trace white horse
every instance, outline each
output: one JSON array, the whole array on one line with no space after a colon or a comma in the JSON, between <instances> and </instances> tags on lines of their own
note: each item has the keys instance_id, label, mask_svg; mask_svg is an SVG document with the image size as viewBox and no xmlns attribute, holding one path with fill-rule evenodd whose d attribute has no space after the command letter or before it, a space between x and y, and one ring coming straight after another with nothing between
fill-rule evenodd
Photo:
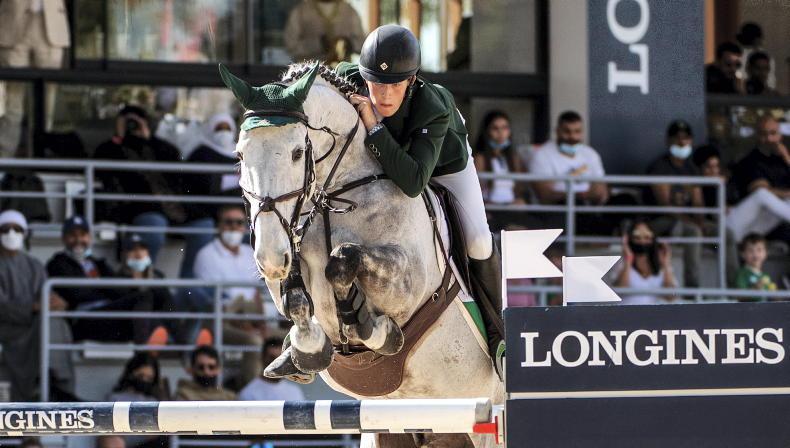
<instances>
[{"instance_id":1,"label":"white horse","mask_svg":"<svg viewBox=\"0 0 790 448\"><path fill-rule=\"evenodd\" d=\"M341 385L327 372L323 353L342 342L335 297L344 298L353 284L365 295L363 306L370 315L369 324L363 329L344 326L350 345L363 345L378 353L389 354L397 352L402 344L402 328L419 307L430 300L442 281L445 265L443 257L437 253L431 221L422 198L408 198L389 180L380 180L349 191L341 196L358 204L352 213L331 215L332 254L328 254L325 239L325 223L320 214L315 216L301 243L301 272L314 305L314 316L310 315L303 297L289 301L290 310L284 310L279 286L292 270L292 240L283 225L292 215L297 203L297 197L285 197L272 203L277 212L261 209L261 198L277 198L305 187L306 166L314 166L315 182L307 182L308 198L323 184L341 153L340 149L358 122L358 114L339 89L346 82L323 66L302 103L311 130L303 123L254 128L240 133L237 152L240 159L241 185L250 204L256 261L280 313L288 312L295 324L290 333L294 361L304 371L317 371L331 388L357 398L363 398ZM396 390L378 398L459 398L488 397L495 403L502 403L503 387L486 352L456 299L417 343L406 360L402 382ZM350 182L382 172L381 167L364 145L365 127L360 125L327 188L330 192ZM414 446L449 447L472 446L449 435L367 435L363 438L367 446L389 447ZM282 79L285 84L294 84L311 68L306 65L293 65ZM475 447L494 445L492 436L469 435ZM334 151L332 135L319 129L326 127L337 133ZM306 151L306 132L313 150ZM308 201L302 210L308 210L313 205Z\"/></svg>"}]
</instances>

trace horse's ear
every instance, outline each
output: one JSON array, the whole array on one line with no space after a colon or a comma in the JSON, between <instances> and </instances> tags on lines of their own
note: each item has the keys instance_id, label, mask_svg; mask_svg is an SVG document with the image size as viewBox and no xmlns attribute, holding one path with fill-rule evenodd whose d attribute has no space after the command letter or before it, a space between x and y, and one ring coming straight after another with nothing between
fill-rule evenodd
<instances>
[{"instance_id":1,"label":"horse's ear","mask_svg":"<svg viewBox=\"0 0 790 448\"><path fill-rule=\"evenodd\" d=\"M223 64L219 64L219 69L221 77L225 85L232 91L234 95L245 108L249 108L248 106L252 103L255 92L253 87L247 82L233 75Z\"/></svg>"},{"instance_id":2,"label":"horse's ear","mask_svg":"<svg viewBox=\"0 0 790 448\"><path fill-rule=\"evenodd\" d=\"M286 89L286 96L290 96L296 99L301 105L306 99L309 91L319 71L319 64L315 64L313 68L302 76L300 79Z\"/></svg>"}]
</instances>

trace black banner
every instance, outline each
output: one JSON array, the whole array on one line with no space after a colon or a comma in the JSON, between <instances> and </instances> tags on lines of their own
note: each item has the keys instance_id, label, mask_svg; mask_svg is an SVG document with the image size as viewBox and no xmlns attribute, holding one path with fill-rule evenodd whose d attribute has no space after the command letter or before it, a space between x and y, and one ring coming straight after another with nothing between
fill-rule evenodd
<instances>
[{"instance_id":1,"label":"black banner","mask_svg":"<svg viewBox=\"0 0 790 448\"><path fill-rule=\"evenodd\" d=\"M790 362L787 358L790 329L790 303L730 303L726 304L695 304L652 306L582 306L538 308L508 308L505 312L508 353L507 366L507 392L599 391L789 387L790 383Z\"/></svg>"},{"instance_id":2,"label":"black banner","mask_svg":"<svg viewBox=\"0 0 790 448\"><path fill-rule=\"evenodd\" d=\"M608 173L643 173L649 163L666 152L665 133L669 122L674 119L686 119L691 125L695 134L695 141L700 144L704 138L704 27L703 0L588 0L589 97L589 126L591 146L598 150Z\"/></svg>"}]
</instances>

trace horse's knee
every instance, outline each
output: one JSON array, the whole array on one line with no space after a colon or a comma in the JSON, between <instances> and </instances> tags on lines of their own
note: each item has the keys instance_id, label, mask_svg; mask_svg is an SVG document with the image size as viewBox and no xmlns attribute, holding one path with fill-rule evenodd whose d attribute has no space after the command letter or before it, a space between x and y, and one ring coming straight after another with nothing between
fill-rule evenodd
<instances>
[{"instance_id":1,"label":"horse's knee","mask_svg":"<svg viewBox=\"0 0 790 448\"><path fill-rule=\"evenodd\" d=\"M357 275L362 264L362 248L360 245L351 243L343 243L335 248L331 253L325 269L325 275L328 281L336 288L342 288L347 287L353 282Z\"/></svg>"}]
</instances>

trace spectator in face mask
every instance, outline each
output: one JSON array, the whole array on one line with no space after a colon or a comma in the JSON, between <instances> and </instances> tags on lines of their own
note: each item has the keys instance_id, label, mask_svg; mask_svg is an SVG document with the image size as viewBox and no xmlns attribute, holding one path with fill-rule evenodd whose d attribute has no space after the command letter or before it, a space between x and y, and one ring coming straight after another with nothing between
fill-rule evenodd
<instances>
[{"instance_id":1,"label":"spectator in face mask","mask_svg":"<svg viewBox=\"0 0 790 448\"><path fill-rule=\"evenodd\" d=\"M62 227L62 241L65 248L53 256L46 265L47 272L50 277L91 278L97 279L114 277L113 269L102 259L95 257L92 252L92 236L88 224L82 216L73 216L65 221ZM76 310L108 310L107 306L118 297L117 292L110 289L104 289L88 287L61 287L54 290L66 300L69 309ZM112 327L112 322L97 320L76 319L71 322L72 331L76 340L80 340L95 336L101 332L96 331L99 327L108 325Z\"/></svg>"},{"instance_id":2,"label":"spectator in face mask","mask_svg":"<svg viewBox=\"0 0 790 448\"><path fill-rule=\"evenodd\" d=\"M667 132L667 140L668 152L652 164L646 174L660 176L700 176L699 172L691 159L693 135L690 125L681 119L671 122ZM704 207L702 190L699 185L679 184L654 184L645 190L645 203L652 205L686 207ZM688 237L701 238L704 224L702 214L666 214L659 217L649 223L657 235L664 236ZM699 268L701 264L701 243L685 243L683 247L684 279L684 287L699 287Z\"/></svg>"},{"instance_id":3,"label":"spectator in face mask","mask_svg":"<svg viewBox=\"0 0 790 448\"><path fill-rule=\"evenodd\" d=\"M219 384L218 380L221 369L219 354L212 346L199 346L192 352L191 359L191 365L188 371L192 376L191 380L182 379L179 382L176 393L176 399L184 401L211 401L232 400L236 400L236 394L231 391L226 390Z\"/></svg>"},{"instance_id":4,"label":"spectator in face mask","mask_svg":"<svg viewBox=\"0 0 790 448\"><path fill-rule=\"evenodd\" d=\"M648 289L667 288L677 287L672 270L670 248L665 244L658 244L654 233L646 221L636 221L623 236L623 249L621 270L617 279L616 286L623 287ZM667 298L654 294L647 293L634 295L623 295L621 304L640 305L665 303Z\"/></svg>"},{"instance_id":5,"label":"spectator in face mask","mask_svg":"<svg viewBox=\"0 0 790 448\"><path fill-rule=\"evenodd\" d=\"M239 160L234 154L238 132L235 120L227 112L211 116L202 127L201 144L190 155L187 161L192 162L219 164L225 164L233 168ZM216 196L220 195L240 197L239 176L235 169L230 173L200 173L187 176L188 194ZM212 204L200 204L199 208L204 217L214 218L219 210L220 206Z\"/></svg>"},{"instance_id":6,"label":"spectator in face mask","mask_svg":"<svg viewBox=\"0 0 790 448\"><path fill-rule=\"evenodd\" d=\"M195 274L197 278L205 280L228 281L260 282L252 248L244 242L247 229L247 221L245 212L242 206L224 206L218 214L218 236L200 251L195 262ZM222 289L223 307L226 313L262 314L264 298L260 289L252 287L232 287ZM223 341L233 345L261 345L263 326L253 321L226 321L223 328ZM258 375L261 370L260 357L254 352L250 351L243 354L240 384L244 385ZM204 310L210 310L213 305L212 300L213 294L206 292L203 298L192 297L187 300L199 300L204 303L199 306ZM189 308L194 308L196 304L192 304Z\"/></svg>"},{"instance_id":7,"label":"spectator in face mask","mask_svg":"<svg viewBox=\"0 0 790 448\"><path fill-rule=\"evenodd\" d=\"M160 369L158 361L155 357L148 353L136 353L127 363L119 380L112 392L108 396L108 401L161 401L170 399L167 389L163 384L160 377Z\"/></svg>"},{"instance_id":8,"label":"spectator in face mask","mask_svg":"<svg viewBox=\"0 0 790 448\"><path fill-rule=\"evenodd\" d=\"M246 385L239 393L239 399L244 401L267 400L289 400L293 401L304 400L304 394L298 385L281 378L267 378L261 374ZM266 366L273 362L282 352L282 347L283 339L268 339L263 346L262 353L262 365Z\"/></svg>"},{"instance_id":9,"label":"spectator in face mask","mask_svg":"<svg viewBox=\"0 0 790 448\"><path fill-rule=\"evenodd\" d=\"M46 278L46 273L42 264L24 251L26 237L28 233L28 224L26 218L16 210L6 210L0 214L0 343L11 382L11 396L13 401L31 401L35 396L39 371L39 313L41 305L41 289ZM71 338L67 325L61 318L52 318L51 323L51 342L70 342ZM49 306L51 311L61 311L67 309L67 302L54 291L49 295L49 303L43 306ZM53 368L65 377L70 376L71 366L68 358L62 360L53 356Z\"/></svg>"}]
</instances>

